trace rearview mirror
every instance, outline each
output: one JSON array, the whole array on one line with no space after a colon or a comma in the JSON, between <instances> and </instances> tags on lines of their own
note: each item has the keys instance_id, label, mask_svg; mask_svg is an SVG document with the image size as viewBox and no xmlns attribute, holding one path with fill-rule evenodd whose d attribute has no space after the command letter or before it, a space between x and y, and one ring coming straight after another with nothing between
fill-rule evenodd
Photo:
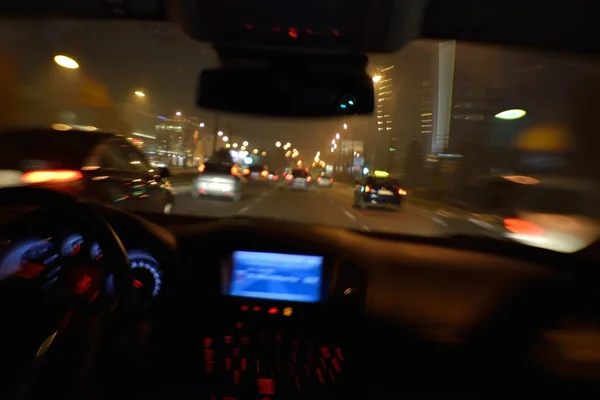
<instances>
[{"instance_id":1,"label":"rearview mirror","mask_svg":"<svg viewBox=\"0 0 600 400\"><path fill-rule=\"evenodd\" d=\"M318 117L371 114L374 107L374 95L372 78L362 69L341 71L294 69L275 67L238 67L240 68L204 70L200 78L197 104L202 107L236 113L281 117Z\"/></svg>"}]
</instances>

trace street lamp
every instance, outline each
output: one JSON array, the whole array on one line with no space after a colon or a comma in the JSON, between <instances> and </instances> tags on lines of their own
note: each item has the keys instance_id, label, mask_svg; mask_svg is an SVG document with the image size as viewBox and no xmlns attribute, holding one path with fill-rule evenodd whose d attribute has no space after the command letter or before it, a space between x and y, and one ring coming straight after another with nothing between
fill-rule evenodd
<instances>
[{"instance_id":1,"label":"street lamp","mask_svg":"<svg viewBox=\"0 0 600 400\"><path fill-rule=\"evenodd\" d=\"M258 149L254 149L253 152L253 154L258 154Z\"/></svg>"},{"instance_id":2,"label":"street lamp","mask_svg":"<svg viewBox=\"0 0 600 400\"><path fill-rule=\"evenodd\" d=\"M340 138L340 137L339 133L336 133L335 138L337 140L341 139Z\"/></svg>"},{"instance_id":3,"label":"street lamp","mask_svg":"<svg viewBox=\"0 0 600 400\"><path fill-rule=\"evenodd\" d=\"M248 144L248 141L245 141L241 144L244 146L248 146L249 142Z\"/></svg>"},{"instance_id":4,"label":"street lamp","mask_svg":"<svg viewBox=\"0 0 600 400\"><path fill-rule=\"evenodd\" d=\"M175 116L180 116L183 114L179 111L178 110L175 114L177 115Z\"/></svg>"},{"instance_id":5,"label":"street lamp","mask_svg":"<svg viewBox=\"0 0 600 400\"><path fill-rule=\"evenodd\" d=\"M336 140L334 139L333 138L331 144L334 145L336 144Z\"/></svg>"},{"instance_id":6,"label":"street lamp","mask_svg":"<svg viewBox=\"0 0 600 400\"><path fill-rule=\"evenodd\" d=\"M375 83L379 82L382 78L382 76L378 75L376 75L372 77L372 81Z\"/></svg>"},{"instance_id":7,"label":"street lamp","mask_svg":"<svg viewBox=\"0 0 600 400\"><path fill-rule=\"evenodd\" d=\"M140 97L144 97L146 96L144 92L140 90L137 90L133 93L137 96Z\"/></svg>"},{"instance_id":8,"label":"street lamp","mask_svg":"<svg viewBox=\"0 0 600 400\"><path fill-rule=\"evenodd\" d=\"M73 59L67 56L63 55L56 55L54 58L55 63L60 66L67 69L75 69L79 68L79 64Z\"/></svg>"},{"instance_id":9,"label":"street lamp","mask_svg":"<svg viewBox=\"0 0 600 400\"><path fill-rule=\"evenodd\" d=\"M233 143L232 147L235 148L239 147L238 146L238 144L237 143Z\"/></svg>"},{"instance_id":10,"label":"street lamp","mask_svg":"<svg viewBox=\"0 0 600 400\"><path fill-rule=\"evenodd\" d=\"M345 122L343 125L343 129L347 130L346 129L348 128L348 126Z\"/></svg>"},{"instance_id":11,"label":"street lamp","mask_svg":"<svg viewBox=\"0 0 600 400\"><path fill-rule=\"evenodd\" d=\"M223 136L224 132L223 134L223 131L218 131L217 134L219 136Z\"/></svg>"},{"instance_id":12,"label":"street lamp","mask_svg":"<svg viewBox=\"0 0 600 400\"><path fill-rule=\"evenodd\" d=\"M222 139L225 143L226 142L230 139L226 136L223 136Z\"/></svg>"},{"instance_id":13,"label":"street lamp","mask_svg":"<svg viewBox=\"0 0 600 400\"><path fill-rule=\"evenodd\" d=\"M230 148L231 146L228 142L225 146L226 148Z\"/></svg>"},{"instance_id":14,"label":"street lamp","mask_svg":"<svg viewBox=\"0 0 600 400\"><path fill-rule=\"evenodd\" d=\"M265 151L264 150L261 154L261 156L265 157L266 155L267 157L267 152Z\"/></svg>"},{"instance_id":15,"label":"street lamp","mask_svg":"<svg viewBox=\"0 0 600 400\"><path fill-rule=\"evenodd\" d=\"M203 122L199 124L199 127L204 128L205 126L205 125Z\"/></svg>"},{"instance_id":16,"label":"street lamp","mask_svg":"<svg viewBox=\"0 0 600 400\"><path fill-rule=\"evenodd\" d=\"M275 146L279 148L280 146L281 148L281 142L279 141L278 140L275 144Z\"/></svg>"}]
</instances>

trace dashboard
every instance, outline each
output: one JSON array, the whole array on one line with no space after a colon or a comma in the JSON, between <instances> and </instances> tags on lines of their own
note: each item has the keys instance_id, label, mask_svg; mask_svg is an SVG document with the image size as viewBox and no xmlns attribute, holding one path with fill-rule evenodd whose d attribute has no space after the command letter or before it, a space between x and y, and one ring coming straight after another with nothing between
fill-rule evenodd
<instances>
[{"instance_id":1,"label":"dashboard","mask_svg":"<svg viewBox=\"0 0 600 400\"><path fill-rule=\"evenodd\" d=\"M329 387L346 381L347 395L357 395L355 382L397 379L387 373L402 375L406 385L426 384L432 378L439 382L488 382L496 377L515 379L526 372L561 380L581 379L580 370L600 367L600 359L573 357L581 348L569 349L577 341L569 336L586 335L588 350L600 330L600 315L594 307L582 307L593 303L596 284L584 289L574 283L572 271L558 268L569 263L559 255L548 260L548 252L506 243L495 246L502 254L490 254L460 248L460 242L445 243L440 239L409 238L400 240L324 226L281 224L249 219L203 219L180 216L146 215L142 217L99 207L99 211L119 235L130 259L135 286L147 299L151 332L145 343L145 360L133 379L131 373L113 364L115 374L134 381L161 382L192 380L209 385L215 371L236 381L236 373L256 364L251 375L265 385L258 394L263 398L273 390L268 381L275 376L295 376L293 372L302 369L305 381L289 383L293 386L311 385L307 375ZM102 248L75 230L59 229L34 235L31 229L3 245L0 263L0 277L14 273L46 290L52 287L61 271L74 265L93 265L103 259ZM385 367L392 360L402 360L393 370ZM469 245L485 250L485 241ZM363 377L357 376L352 366L360 366ZM600 378L600 374L590 374L588 380ZM156 393L157 385L148 386Z\"/></svg>"}]
</instances>

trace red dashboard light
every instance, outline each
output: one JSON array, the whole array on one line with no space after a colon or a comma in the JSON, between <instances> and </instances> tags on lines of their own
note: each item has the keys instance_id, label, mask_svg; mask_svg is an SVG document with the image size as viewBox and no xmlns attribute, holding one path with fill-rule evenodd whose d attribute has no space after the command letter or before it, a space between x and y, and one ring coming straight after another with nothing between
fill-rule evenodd
<instances>
[{"instance_id":1,"label":"red dashboard light","mask_svg":"<svg viewBox=\"0 0 600 400\"><path fill-rule=\"evenodd\" d=\"M252 310L255 312L256 312L260 311L261 307L259 306L254 306Z\"/></svg>"},{"instance_id":2,"label":"red dashboard light","mask_svg":"<svg viewBox=\"0 0 600 400\"><path fill-rule=\"evenodd\" d=\"M242 310L240 311L247 311L249 310L249 306L247 305L242 305L240 309Z\"/></svg>"},{"instance_id":3,"label":"red dashboard light","mask_svg":"<svg viewBox=\"0 0 600 400\"><path fill-rule=\"evenodd\" d=\"M277 314L279 312L278 308L273 307L269 309L268 312L270 314Z\"/></svg>"}]
</instances>

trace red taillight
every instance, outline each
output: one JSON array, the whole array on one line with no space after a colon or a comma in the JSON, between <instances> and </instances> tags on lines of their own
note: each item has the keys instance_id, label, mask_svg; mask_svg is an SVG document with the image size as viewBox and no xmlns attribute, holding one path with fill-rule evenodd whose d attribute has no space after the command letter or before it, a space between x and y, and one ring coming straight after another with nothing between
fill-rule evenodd
<instances>
[{"instance_id":1,"label":"red taillight","mask_svg":"<svg viewBox=\"0 0 600 400\"><path fill-rule=\"evenodd\" d=\"M240 172L239 167L235 166L233 166L230 170L230 172L231 174L236 176L239 175Z\"/></svg>"},{"instance_id":2,"label":"red taillight","mask_svg":"<svg viewBox=\"0 0 600 400\"><path fill-rule=\"evenodd\" d=\"M506 229L513 233L525 235L539 235L543 233L543 229L538 225L534 223L516 218L508 218L504 220L504 225Z\"/></svg>"},{"instance_id":3,"label":"red taillight","mask_svg":"<svg viewBox=\"0 0 600 400\"><path fill-rule=\"evenodd\" d=\"M40 170L36 171L31 171L26 173L21 176L21 181L27 184L50 183L60 183L71 182L76 181L82 179L82 175L80 171L74 170Z\"/></svg>"},{"instance_id":4,"label":"red taillight","mask_svg":"<svg viewBox=\"0 0 600 400\"><path fill-rule=\"evenodd\" d=\"M273 178L274 180L278 180L279 176L278 178L278 175L274 175Z\"/></svg>"},{"instance_id":5,"label":"red taillight","mask_svg":"<svg viewBox=\"0 0 600 400\"><path fill-rule=\"evenodd\" d=\"M205 165L203 164L198 167L198 172L200 173L204 172L205 168Z\"/></svg>"}]
</instances>

